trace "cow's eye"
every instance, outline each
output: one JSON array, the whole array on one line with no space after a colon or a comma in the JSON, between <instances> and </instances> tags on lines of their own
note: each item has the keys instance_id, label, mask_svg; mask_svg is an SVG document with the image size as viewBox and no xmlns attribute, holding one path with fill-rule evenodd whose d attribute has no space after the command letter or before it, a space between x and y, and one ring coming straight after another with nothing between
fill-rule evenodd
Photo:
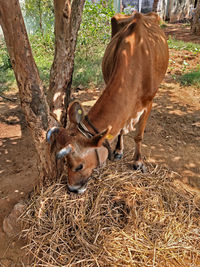
<instances>
[{"instance_id":1,"label":"cow's eye","mask_svg":"<svg viewBox=\"0 0 200 267\"><path fill-rule=\"evenodd\" d=\"M75 172L77 172L83 169L83 164L78 165L75 169Z\"/></svg>"}]
</instances>

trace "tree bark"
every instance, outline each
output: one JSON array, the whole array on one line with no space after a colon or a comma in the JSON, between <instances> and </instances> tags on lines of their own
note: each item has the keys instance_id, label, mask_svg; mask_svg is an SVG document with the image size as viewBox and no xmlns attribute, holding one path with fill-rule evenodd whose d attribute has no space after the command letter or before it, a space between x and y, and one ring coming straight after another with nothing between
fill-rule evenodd
<instances>
[{"instance_id":1,"label":"tree bark","mask_svg":"<svg viewBox=\"0 0 200 267\"><path fill-rule=\"evenodd\" d=\"M49 177L53 178L57 177L58 173L56 166L55 160L50 153L50 148L46 141L46 133L47 129L55 124L55 122L49 114L49 108L45 97L42 83L39 76L38 70L33 57L29 41L18 0L0 0L0 23L2 27L7 47L10 57L12 66L14 71L18 86L22 109L25 115L27 124L31 132L38 156L39 182L43 183L44 179L48 181Z\"/></svg>"},{"instance_id":2,"label":"tree bark","mask_svg":"<svg viewBox=\"0 0 200 267\"><path fill-rule=\"evenodd\" d=\"M73 0L72 5L70 0L54 0L55 12L55 50L54 61L51 69L50 80L49 97L48 95L51 110L56 117L59 122L65 127L67 120L67 115L66 113L69 101L70 101L71 88L72 78L74 66L74 56L76 45L78 31L80 26L84 3L85 3L85 0Z\"/></svg>"},{"instance_id":3,"label":"tree bark","mask_svg":"<svg viewBox=\"0 0 200 267\"><path fill-rule=\"evenodd\" d=\"M152 11L155 12L157 12L157 9L159 0L154 0Z\"/></svg>"},{"instance_id":4,"label":"tree bark","mask_svg":"<svg viewBox=\"0 0 200 267\"><path fill-rule=\"evenodd\" d=\"M200 0L198 0L196 6L196 11L195 9L194 15L191 21L191 31L193 34L200 35Z\"/></svg>"}]
</instances>

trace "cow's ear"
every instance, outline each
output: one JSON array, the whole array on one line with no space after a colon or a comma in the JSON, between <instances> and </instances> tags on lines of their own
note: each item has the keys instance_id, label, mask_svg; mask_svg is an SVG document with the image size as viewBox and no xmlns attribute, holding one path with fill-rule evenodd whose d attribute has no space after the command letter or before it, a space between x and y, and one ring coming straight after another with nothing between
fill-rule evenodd
<instances>
[{"instance_id":1,"label":"cow's ear","mask_svg":"<svg viewBox=\"0 0 200 267\"><path fill-rule=\"evenodd\" d=\"M117 14L113 17L112 17L111 21L112 37L117 33L125 26L129 24L133 19L133 15L125 15L121 14Z\"/></svg>"},{"instance_id":2,"label":"cow's ear","mask_svg":"<svg viewBox=\"0 0 200 267\"><path fill-rule=\"evenodd\" d=\"M110 132L112 128L113 127L109 125L107 129L96 135L91 139L91 144L96 147L98 147L102 146L103 142L108 138L108 135L110 139L111 134L110 136Z\"/></svg>"},{"instance_id":3,"label":"cow's ear","mask_svg":"<svg viewBox=\"0 0 200 267\"><path fill-rule=\"evenodd\" d=\"M159 25L163 22L162 21L160 17L157 13L153 12L151 12L146 14L145 15L145 16L151 18L153 21Z\"/></svg>"},{"instance_id":4,"label":"cow's ear","mask_svg":"<svg viewBox=\"0 0 200 267\"><path fill-rule=\"evenodd\" d=\"M75 101L71 103L69 107L68 112L70 122L77 123L77 124L81 122L84 116L84 111L80 103L76 101Z\"/></svg>"},{"instance_id":5,"label":"cow's ear","mask_svg":"<svg viewBox=\"0 0 200 267\"><path fill-rule=\"evenodd\" d=\"M112 17L111 22L112 38L118 31L118 22L116 18L117 17Z\"/></svg>"}]
</instances>

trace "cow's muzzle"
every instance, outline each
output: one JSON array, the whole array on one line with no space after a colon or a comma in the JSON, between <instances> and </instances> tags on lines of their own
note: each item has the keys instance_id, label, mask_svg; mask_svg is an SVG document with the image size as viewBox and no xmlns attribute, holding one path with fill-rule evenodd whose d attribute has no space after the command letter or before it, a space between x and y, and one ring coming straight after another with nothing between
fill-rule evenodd
<instances>
[{"instance_id":1,"label":"cow's muzzle","mask_svg":"<svg viewBox=\"0 0 200 267\"><path fill-rule=\"evenodd\" d=\"M71 192L78 194L82 194L86 191L87 185L86 184L83 186L75 186L77 185L73 186L68 185L68 190Z\"/></svg>"}]
</instances>

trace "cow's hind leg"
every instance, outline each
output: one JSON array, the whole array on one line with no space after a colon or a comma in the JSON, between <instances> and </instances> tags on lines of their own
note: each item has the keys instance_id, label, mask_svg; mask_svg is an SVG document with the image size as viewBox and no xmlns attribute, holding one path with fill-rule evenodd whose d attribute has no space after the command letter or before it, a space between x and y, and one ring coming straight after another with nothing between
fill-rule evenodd
<instances>
[{"instance_id":1,"label":"cow's hind leg","mask_svg":"<svg viewBox=\"0 0 200 267\"><path fill-rule=\"evenodd\" d=\"M146 172L146 168L142 160L141 151L141 146L144 134L145 126L146 128L146 123L150 113L152 107L152 103L151 101L142 115L136 127L136 133L134 138L135 142L135 149L134 158L133 156L134 161L133 168L136 170L141 170L142 172Z\"/></svg>"},{"instance_id":2,"label":"cow's hind leg","mask_svg":"<svg viewBox=\"0 0 200 267\"><path fill-rule=\"evenodd\" d=\"M119 133L118 138L116 146L114 152L114 159L116 160L120 160L123 156L123 151L124 147L123 140L123 130L121 130L120 135Z\"/></svg>"}]
</instances>

